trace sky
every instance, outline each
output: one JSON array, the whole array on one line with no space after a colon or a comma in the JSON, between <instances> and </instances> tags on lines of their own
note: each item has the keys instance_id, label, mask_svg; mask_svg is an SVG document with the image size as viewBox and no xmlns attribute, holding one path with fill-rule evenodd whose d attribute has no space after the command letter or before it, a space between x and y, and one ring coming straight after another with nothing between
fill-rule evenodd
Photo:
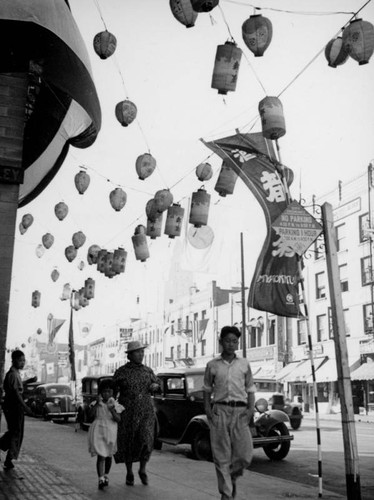
<instances>
[{"instance_id":1,"label":"sky","mask_svg":"<svg viewBox=\"0 0 374 500\"><path fill-rule=\"evenodd\" d=\"M93 325L89 338L80 339L77 326L77 341L90 341L114 331L131 318L162 309L162 295L173 255L178 250L183 267L193 271L199 287L215 278L220 286L234 286L240 282L240 232L244 234L246 281L250 281L265 235L265 220L258 204L239 179L233 195L222 198L213 189L222 163L199 139L212 140L242 132L261 132L257 103L267 95L279 96L283 106L287 132L279 141L282 162L294 171L295 179L290 191L294 198L310 203L312 195L320 196L336 188L339 180L345 182L362 173L374 157L373 143L374 127L374 59L362 66L352 59L337 68L328 67L323 48L366 2L353 0L257 0L257 12L249 1L222 0L210 14L200 13L194 27L188 29L173 17L167 0L70 0L71 11L87 47L102 111L102 128L95 143L86 150L71 148L62 168L48 187L38 198L18 211L17 228L24 214L31 213L35 221L23 236L16 230L8 329L8 347L21 346L41 327L40 340L46 340L47 314L67 320L55 339L59 342L67 341L69 304L60 300L63 284L70 283L73 288L80 288L88 276L96 280L96 295L89 306L75 313L76 324L88 322ZM205 252L185 254L185 234L189 227L186 215L183 235L178 242L164 236L148 242L151 256L145 263L136 262L131 240L135 227L146 222L145 205L159 189L170 188L175 202L180 202L187 210L190 197L202 184L195 175L195 167L206 160L213 166L215 176L203 185L212 196L208 223L214 233L213 245ZM216 48L232 38L243 51L236 90L222 97L211 85ZM86 263L87 248L94 243L111 251L122 245L128 252L126 272L109 280ZM272 20L273 38L263 57L254 57L244 43L241 33L242 23L255 12ZM94 34L107 29L117 37L117 49L112 57L102 61L93 51ZM115 105L125 99L133 100L138 110L137 120L123 128L114 116ZM136 157L149 151L157 161L156 171L144 182L138 179L135 169ZM65 259L64 251L75 231L83 231L87 241L71 264ZM127 194L127 205L116 213L109 203L109 192L120 186ZM85 195L79 195L74 185L74 177L83 165L92 180ZM56 243L39 258L35 251L46 231L54 235ZM64 221L57 221L53 207L61 200L69 205L69 214ZM370 1L358 16L374 24L374 4ZM31 308L31 294L35 289L42 293L40 308ZM61 277L52 283L50 273L57 268ZM81 271L77 266L82 260L86 264Z\"/></svg>"}]
</instances>

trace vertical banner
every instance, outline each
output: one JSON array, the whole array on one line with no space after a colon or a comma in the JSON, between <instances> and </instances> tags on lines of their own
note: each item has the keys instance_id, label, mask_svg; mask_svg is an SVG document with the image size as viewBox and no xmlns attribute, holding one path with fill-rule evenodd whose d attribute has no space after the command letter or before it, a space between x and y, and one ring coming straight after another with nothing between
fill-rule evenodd
<instances>
[{"instance_id":1,"label":"vertical banner","mask_svg":"<svg viewBox=\"0 0 374 500\"><path fill-rule=\"evenodd\" d=\"M69 359L71 370L71 381L76 381L75 359L74 341L73 322L73 308L71 308L70 316L69 335Z\"/></svg>"},{"instance_id":2,"label":"vertical banner","mask_svg":"<svg viewBox=\"0 0 374 500\"><path fill-rule=\"evenodd\" d=\"M266 140L261 133L245 134L239 134L209 142L203 143L230 164L232 169L237 173L259 202L264 212L267 229L267 235L257 262L249 293L248 306L253 308L288 317L298 317L302 316L299 306L299 292L298 287L299 281L297 257L293 249L289 247L271 226L288 205L285 189L281 178L275 166L277 162L271 141ZM285 167L284 174L288 186L293 182L293 171Z\"/></svg>"}]
</instances>

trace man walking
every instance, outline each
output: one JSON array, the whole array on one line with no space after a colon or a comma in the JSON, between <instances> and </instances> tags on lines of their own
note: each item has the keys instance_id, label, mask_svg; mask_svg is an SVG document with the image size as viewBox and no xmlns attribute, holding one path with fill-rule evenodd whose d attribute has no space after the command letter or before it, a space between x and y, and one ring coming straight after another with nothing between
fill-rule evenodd
<instances>
[{"instance_id":1,"label":"man walking","mask_svg":"<svg viewBox=\"0 0 374 500\"><path fill-rule=\"evenodd\" d=\"M222 347L221 355L208 362L206 367L204 381L204 399L205 411L209 422L211 445L218 482L218 488L221 495L221 500L232 500L236 495L236 480L250 464L253 456L253 444L249 425L254 413L255 387L249 362L246 358L240 358L235 354L241 334L237 327L231 326L226 326L221 329L219 342Z\"/></svg>"}]
</instances>

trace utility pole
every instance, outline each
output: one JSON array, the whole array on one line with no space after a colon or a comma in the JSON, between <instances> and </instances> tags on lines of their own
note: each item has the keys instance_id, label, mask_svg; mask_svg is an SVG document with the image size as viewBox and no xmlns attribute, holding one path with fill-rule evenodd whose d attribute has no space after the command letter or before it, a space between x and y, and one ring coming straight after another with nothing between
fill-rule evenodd
<instances>
[{"instance_id":1,"label":"utility pole","mask_svg":"<svg viewBox=\"0 0 374 500\"><path fill-rule=\"evenodd\" d=\"M247 354L246 352L247 348L246 343L246 317L245 294L245 284L244 261L244 249L243 238L243 234L241 231L240 235L241 249L241 295L242 317L242 342L243 358L246 358Z\"/></svg>"},{"instance_id":2,"label":"utility pole","mask_svg":"<svg viewBox=\"0 0 374 500\"><path fill-rule=\"evenodd\" d=\"M329 286L333 325L333 329L337 368L339 393L341 405L341 413L343 437L345 461L346 480L347 500L361 500L361 496L359 464L356 433L353 408L352 391L348 359L348 355L344 319L344 314L341 295L340 281L336 247L336 233L334 225L332 206L327 202L322 205L322 215L324 230L326 249L326 260Z\"/></svg>"}]
</instances>

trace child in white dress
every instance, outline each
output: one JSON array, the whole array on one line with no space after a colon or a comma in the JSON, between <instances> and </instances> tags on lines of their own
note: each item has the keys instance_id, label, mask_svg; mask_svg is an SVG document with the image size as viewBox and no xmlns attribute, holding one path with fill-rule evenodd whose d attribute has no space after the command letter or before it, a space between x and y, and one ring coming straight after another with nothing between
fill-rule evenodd
<instances>
[{"instance_id":1,"label":"child in white dress","mask_svg":"<svg viewBox=\"0 0 374 500\"><path fill-rule=\"evenodd\" d=\"M90 419L94 419L89 429L88 438L88 448L91 456L97 456L97 462L96 467L99 481L98 488L102 489L109 484L108 475L110 471L112 463L112 456L117 450L117 424L120 420L120 415L116 410L116 403L113 397L113 382L109 379L104 379L100 384L98 390L98 396L96 402L92 404L89 410Z\"/></svg>"}]
</instances>

